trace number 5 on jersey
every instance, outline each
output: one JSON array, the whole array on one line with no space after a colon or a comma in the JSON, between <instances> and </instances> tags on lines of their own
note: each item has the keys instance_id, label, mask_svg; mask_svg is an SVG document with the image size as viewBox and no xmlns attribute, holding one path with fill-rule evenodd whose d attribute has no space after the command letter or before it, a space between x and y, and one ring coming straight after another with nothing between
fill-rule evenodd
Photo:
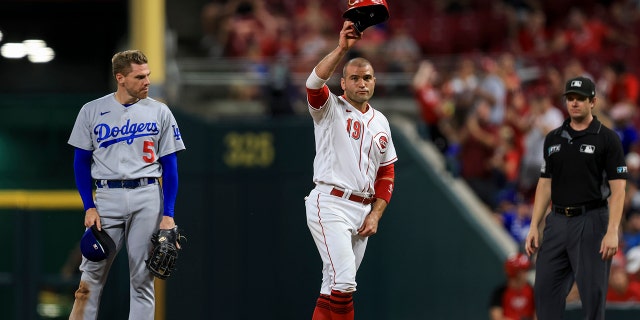
<instances>
[{"instance_id":1,"label":"number 5 on jersey","mask_svg":"<svg viewBox=\"0 0 640 320\"><path fill-rule=\"evenodd\" d=\"M155 161L154 143L153 141L144 141L143 149L143 153L147 154L142 157L145 162L147 163L151 163Z\"/></svg>"}]
</instances>

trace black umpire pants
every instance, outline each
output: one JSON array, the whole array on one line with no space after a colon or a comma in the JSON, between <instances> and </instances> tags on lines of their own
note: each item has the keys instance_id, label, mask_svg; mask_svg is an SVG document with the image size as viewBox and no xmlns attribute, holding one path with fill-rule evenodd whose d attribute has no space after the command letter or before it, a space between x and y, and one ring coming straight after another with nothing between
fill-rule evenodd
<instances>
[{"instance_id":1,"label":"black umpire pants","mask_svg":"<svg viewBox=\"0 0 640 320\"><path fill-rule=\"evenodd\" d=\"M603 261L599 251L602 240L607 230L609 217L608 206L589 210L577 216L566 216L553 210L545 219L546 223L543 233L542 243L536 261L536 272L534 288L536 311L539 320L555 320L564 318L566 299L575 279L580 294L582 309L586 319L593 320L605 319L605 306L611 260Z\"/></svg>"}]
</instances>

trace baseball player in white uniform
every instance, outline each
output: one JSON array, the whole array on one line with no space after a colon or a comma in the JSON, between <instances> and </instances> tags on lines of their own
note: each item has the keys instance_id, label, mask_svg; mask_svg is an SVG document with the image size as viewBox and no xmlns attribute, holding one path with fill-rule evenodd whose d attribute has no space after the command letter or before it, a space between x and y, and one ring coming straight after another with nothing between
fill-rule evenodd
<instances>
[{"instance_id":1,"label":"baseball player in white uniform","mask_svg":"<svg viewBox=\"0 0 640 320\"><path fill-rule=\"evenodd\" d=\"M94 225L106 231L116 244L116 252L104 260L95 263L83 257L80 267L82 273L70 319L97 319L101 295L111 266L117 253L125 244L127 249L130 275L130 305L129 320L154 319L155 298L154 293L154 277L146 268L146 262L151 246L151 236L159 229L172 229L175 225L173 214L178 185L176 153L185 147L175 119L167 105L148 97L150 72L145 54L137 50L129 50L114 54L112 61L113 74L117 82L117 91L87 103L80 110L68 142L75 148L74 168L76 184L85 208L84 226L88 228ZM94 185L96 189L94 202L92 191Z\"/></svg>"},{"instance_id":2,"label":"baseball player in white uniform","mask_svg":"<svg viewBox=\"0 0 640 320\"><path fill-rule=\"evenodd\" d=\"M338 46L320 61L308 78L306 84L309 110L313 119L316 145L313 180L316 186L305 199L307 223L323 262L323 275L320 293L313 315L313 320L332 320L355 319L352 295L356 290L356 273L365 253L368 237L376 233L379 221L392 195L394 179L394 163L397 159L388 121L384 115L370 106L368 102L373 95L376 79L370 62L362 58L354 58L344 65L341 83L345 95L337 96L330 92L326 83L350 48L361 38L362 34L356 31L351 21L345 21L341 30Z\"/></svg>"}]
</instances>

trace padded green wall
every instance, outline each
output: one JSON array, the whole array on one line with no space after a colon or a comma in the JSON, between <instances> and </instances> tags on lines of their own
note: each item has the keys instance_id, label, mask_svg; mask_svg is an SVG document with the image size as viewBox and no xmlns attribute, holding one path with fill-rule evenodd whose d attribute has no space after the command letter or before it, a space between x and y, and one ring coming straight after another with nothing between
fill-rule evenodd
<instances>
[{"instance_id":1,"label":"padded green wall","mask_svg":"<svg viewBox=\"0 0 640 320\"><path fill-rule=\"evenodd\" d=\"M321 262L306 225L303 199L312 188L312 164L314 153L313 127L309 117L268 120L228 120L212 122L174 110L187 148L179 157L180 186L176 208L176 221L188 236L175 275L167 281L167 300L166 319L310 319L320 286ZM393 137L399 158L396 164L396 189L391 203L381 221L378 234L372 237L357 279L358 291L355 296L356 319L379 320L452 319L487 319L487 304L491 289L502 280L501 255L472 221L446 185L436 177L430 165L418 156L412 145L396 131ZM64 299L72 299L77 279L62 279L59 269L76 246L82 231L82 210L34 211L3 209L0 213L0 241L8 244L5 258L0 260L0 304L7 319L39 319L35 311L39 293L49 287ZM0 95L0 106L5 116L0 119L0 189L73 189L72 150L66 143L77 112L84 102L100 96L63 96L9 97ZM104 294L101 319L126 318L128 302L128 273L124 250L114 266ZM638 309L607 311L618 319L638 319ZM579 319L579 309L567 312L568 319Z\"/></svg>"}]
</instances>

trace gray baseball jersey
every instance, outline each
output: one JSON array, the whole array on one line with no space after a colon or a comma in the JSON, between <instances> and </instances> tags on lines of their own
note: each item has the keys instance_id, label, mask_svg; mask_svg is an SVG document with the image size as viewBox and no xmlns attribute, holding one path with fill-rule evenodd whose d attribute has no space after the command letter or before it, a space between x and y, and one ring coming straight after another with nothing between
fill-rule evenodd
<instances>
[{"instance_id":1,"label":"gray baseball jersey","mask_svg":"<svg viewBox=\"0 0 640 320\"><path fill-rule=\"evenodd\" d=\"M93 160L91 174L94 179L135 179L145 177L159 177L163 174L157 158L185 149L176 121L168 106L151 98L145 98L130 106L126 107L119 103L112 93L101 98L89 102L83 106L78 115L68 142L71 146L93 151Z\"/></svg>"},{"instance_id":2,"label":"gray baseball jersey","mask_svg":"<svg viewBox=\"0 0 640 320\"><path fill-rule=\"evenodd\" d=\"M174 116L166 105L151 98L142 99L127 107L119 103L113 93L87 103L80 110L68 142L72 146L93 152L91 168L91 177L100 180L129 180L162 176L162 167L158 159L163 156L185 149L183 141ZM158 228L163 214L163 194L158 182L130 189L124 188L97 188L95 194L95 204L100 217L102 227L116 244L116 254L126 244L129 260L131 290L129 319L150 320L154 318L154 276L145 268L145 261L148 257L151 236ZM80 284L70 319L97 319L101 294L106 281L106 275L115 257L115 253L106 260L94 262L84 258L79 268L82 272Z\"/></svg>"}]
</instances>

